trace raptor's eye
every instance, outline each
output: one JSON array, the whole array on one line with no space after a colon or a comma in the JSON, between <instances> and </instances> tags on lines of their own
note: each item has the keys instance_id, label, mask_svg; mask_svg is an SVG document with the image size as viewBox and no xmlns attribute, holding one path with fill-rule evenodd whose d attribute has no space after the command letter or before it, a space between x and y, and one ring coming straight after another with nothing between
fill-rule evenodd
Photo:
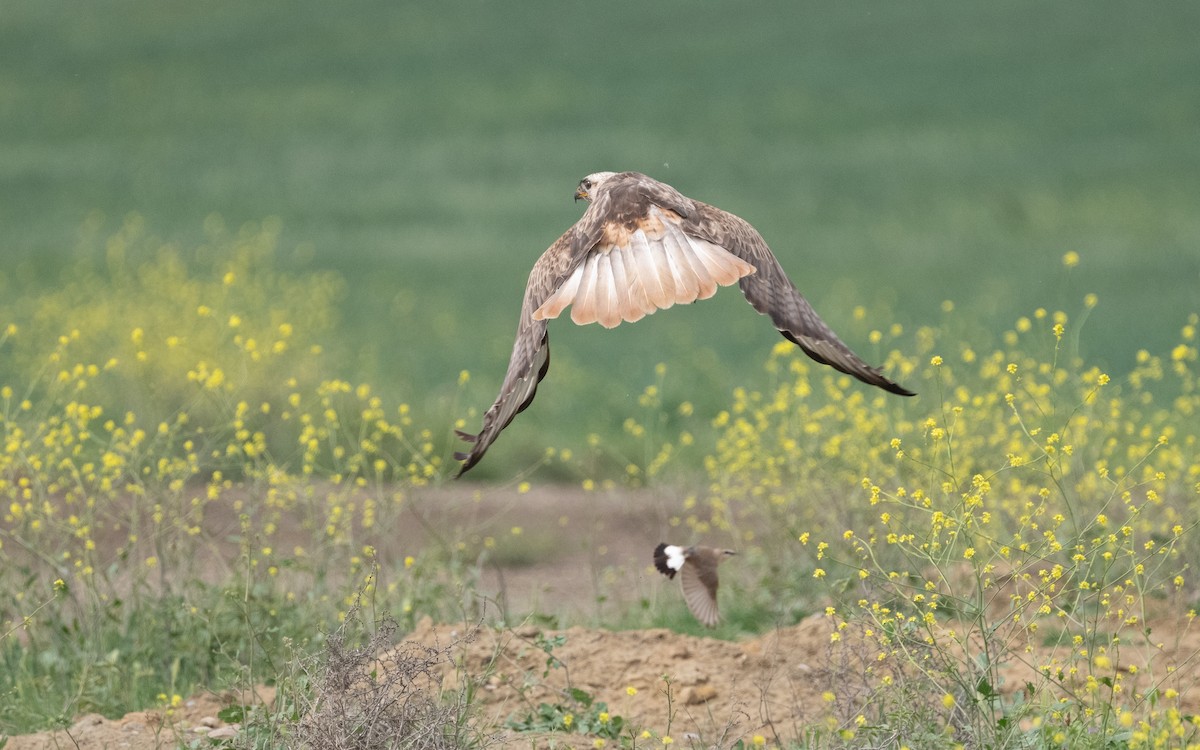
<instances>
[{"instance_id":1,"label":"raptor's eye","mask_svg":"<svg viewBox=\"0 0 1200 750\"><path fill-rule=\"evenodd\" d=\"M592 183L590 179L585 179L581 183L582 187L586 189L590 189L592 187Z\"/></svg>"}]
</instances>

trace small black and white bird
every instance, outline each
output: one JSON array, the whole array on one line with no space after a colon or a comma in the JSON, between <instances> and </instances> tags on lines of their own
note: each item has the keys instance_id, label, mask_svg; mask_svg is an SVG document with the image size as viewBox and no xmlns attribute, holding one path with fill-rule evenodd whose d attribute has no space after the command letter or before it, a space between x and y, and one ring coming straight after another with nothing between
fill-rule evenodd
<instances>
[{"instance_id":1,"label":"small black and white bird","mask_svg":"<svg viewBox=\"0 0 1200 750\"><path fill-rule=\"evenodd\" d=\"M699 546L683 547L661 543L654 550L654 564L658 571L672 579L679 573L681 586L687 606L694 616L707 627L715 627L720 619L717 600L718 582L718 565L737 553L733 550Z\"/></svg>"},{"instance_id":2,"label":"small black and white bird","mask_svg":"<svg viewBox=\"0 0 1200 750\"><path fill-rule=\"evenodd\" d=\"M790 280L760 234L742 218L681 194L673 187L636 172L597 172L582 179L574 195L590 204L580 219L540 256L529 275L509 365L496 400L484 415L482 427L477 434L455 431L471 447L454 455L462 462L458 477L476 465L499 435L532 400L549 367L548 323L570 306L572 321L581 325L596 322L607 328L635 321L655 311L712 297L719 287L738 284L752 308L769 317L777 330L814 360L896 395L915 395L860 358L826 324Z\"/></svg>"}]
</instances>

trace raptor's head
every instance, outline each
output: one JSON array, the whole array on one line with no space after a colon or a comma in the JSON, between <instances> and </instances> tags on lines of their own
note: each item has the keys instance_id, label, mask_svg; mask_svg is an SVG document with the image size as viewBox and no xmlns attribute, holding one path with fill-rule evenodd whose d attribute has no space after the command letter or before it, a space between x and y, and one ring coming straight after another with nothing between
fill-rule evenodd
<instances>
[{"instance_id":1,"label":"raptor's head","mask_svg":"<svg viewBox=\"0 0 1200 750\"><path fill-rule=\"evenodd\" d=\"M575 200L583 199L590 202L594 193L603 182L614 176L614 172L598 172L589 175L581 180L575 193Z\"/></svg>"}]
</instances>

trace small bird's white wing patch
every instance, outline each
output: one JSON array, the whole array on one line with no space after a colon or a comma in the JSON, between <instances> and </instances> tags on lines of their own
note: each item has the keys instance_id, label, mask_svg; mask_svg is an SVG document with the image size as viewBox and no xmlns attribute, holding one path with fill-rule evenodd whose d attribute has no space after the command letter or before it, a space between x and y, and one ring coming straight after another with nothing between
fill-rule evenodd
<instances>
[{"instance_id":1,"label":"small bird's white wing patch","mask_svg":"<svg viewBox=\"0 0 1200 750\"><path fill-rule=\"evenodd\" d=\"M685 549L681 547L673 545L668 545L663 549L663 553L666 557L666 565L673 570L679 571L683 568L686 561Z\"/></svg>"},{"instance_id":2,"label":"small bird's white wing patch","mask_svg":"<svg viewBox=\"0 0 1200 750\"><path fill-rule=\"evenodd\" d=\"M684 567L680 574L681 580L681 586L685 600L689 609L698 620L707 627L715 627L720 620L715 593L708 588L702 580L694 565L689 565Z\"/></svg>"},{"instance_id":3,"label":"small bird's white wing patch","mask_svg":"<svg viewBox=\"0 0 1200 750\"><path fill-rule=\"evenodd\" d=\"M641 228L629 233L626 244L600 244L593 248L576 268L533 314L535 320L556 318L568 305L573 305L571 320L580 325L596 322L611 329L623 322L634 322L655 311L712 297L719 286L727 286L756 271L754 266L717 245L685 233L678 222L654 207L650 213L663 227L654 237Z\"/></svg>"}]
</instances>

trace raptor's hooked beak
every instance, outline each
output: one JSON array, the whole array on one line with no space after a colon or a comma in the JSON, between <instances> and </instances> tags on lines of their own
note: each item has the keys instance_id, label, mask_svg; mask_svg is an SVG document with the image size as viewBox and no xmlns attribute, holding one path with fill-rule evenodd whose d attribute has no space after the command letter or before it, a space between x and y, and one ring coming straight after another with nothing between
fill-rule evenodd
<instances>
[{"instance_id":1,"label":"raptor's hooked beak","mask_svg":"<svg viewBox=\"0 0 1200 750\"><path fill-rule=\"evenodd\" d=\"M575 191L574 198L577 203L581 199L587 200L589 196L585 189L581 186Z\"/></svg>"}]
</instances>

